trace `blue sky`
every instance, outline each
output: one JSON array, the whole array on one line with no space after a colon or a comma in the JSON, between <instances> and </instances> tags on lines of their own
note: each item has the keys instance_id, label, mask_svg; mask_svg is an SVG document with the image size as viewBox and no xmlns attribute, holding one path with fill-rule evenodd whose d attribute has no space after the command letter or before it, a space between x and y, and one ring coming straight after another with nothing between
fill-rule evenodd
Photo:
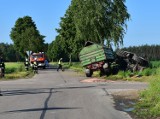
<instances>
[{"instance_id":1,"label":"blue sky","mask_svg":"<svg viewBox=\"0 0 160 119\"><path fill-rule=\"evenodd\" d=\"M46 36L45 41L45 42L50 43L54 40L57 33L56 34L55 28L58 28L61 16L62 18L71 2L71 0L0 0L0 42L8 43L12 43L12 41L9 36L11 29L14 25L16 20L20 17L23 17L27 15L32 17L33 21L36 23L37 27L41 34ZM126 5L128 9L128 11L131 15L131 19L128 23L128 29L125 35L124 40L124 47L132 46L136 46L148 44L149 45L156 44L160 45L160 12L159 14L160 9L159 4L160 6L160 0L126 0Z\"/></svg>"}]
</instances>

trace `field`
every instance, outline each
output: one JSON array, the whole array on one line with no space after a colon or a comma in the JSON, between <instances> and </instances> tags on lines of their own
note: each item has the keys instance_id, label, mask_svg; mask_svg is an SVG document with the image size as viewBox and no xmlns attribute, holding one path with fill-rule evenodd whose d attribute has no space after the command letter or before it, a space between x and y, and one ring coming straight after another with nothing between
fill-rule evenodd
<instances>
[{"instance_id":1,"label":"field","mask_svg":"<svg viewBox=\"0 0 160 119\"><path fill-rule=\"evenodd\" d=\"M28 71L25 71L25 68L23 63L19 62L14 63L8 62L10 63L5 63L5 79L13 79L22 78L27 76L30 75L30 71L26 72Z\"/></svg>"}]
</instances>

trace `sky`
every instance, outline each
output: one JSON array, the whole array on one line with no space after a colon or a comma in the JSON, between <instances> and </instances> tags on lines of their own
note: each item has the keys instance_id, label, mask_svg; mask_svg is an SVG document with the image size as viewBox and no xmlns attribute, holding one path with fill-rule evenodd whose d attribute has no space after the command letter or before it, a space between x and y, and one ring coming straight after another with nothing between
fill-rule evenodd
<instances>
[{"instance_id":1,"label":"sky","mask_svg":"<svg viewBox=\"0 0 160 119\"><path fill-rule=\"evenodd\" d=\"M9 35L11 31L11 28L13 28L17 19L21 17L28 16L32 17L32 19L35 23L37 27L37 28L40 32L40 34L46 36L45 41L47 43L51 43L55 38L57 34L56 30L55 29L59 27L60 19L62 17L63 17L67 9L71 2L71 0L0 0L0 43L13 43ZM124 37L124 40L123 47L135 46L146 45L160 45L160 9L159 4L160 6L160 0L126 0L126 4L128 11L131 15L131 19L127 22L128 27L126 33Z\"/></svg>"}]
</instances>

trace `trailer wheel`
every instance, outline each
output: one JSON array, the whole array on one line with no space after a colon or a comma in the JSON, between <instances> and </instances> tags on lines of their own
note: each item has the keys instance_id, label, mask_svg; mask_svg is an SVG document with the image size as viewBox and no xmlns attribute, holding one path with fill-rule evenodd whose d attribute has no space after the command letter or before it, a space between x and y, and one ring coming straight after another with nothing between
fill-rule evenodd
<instances>
[{"instance_id":1,"label":"trailer wheel","mask_svg":"<svg viewBox=\"0 0 160 119\"><path fill-rule=\"evenodd\" d=\"M93 73L94 72L90 69L86 69L85 71L86 75L86 77L91 77Z\"/></svg>"}]
</instances>

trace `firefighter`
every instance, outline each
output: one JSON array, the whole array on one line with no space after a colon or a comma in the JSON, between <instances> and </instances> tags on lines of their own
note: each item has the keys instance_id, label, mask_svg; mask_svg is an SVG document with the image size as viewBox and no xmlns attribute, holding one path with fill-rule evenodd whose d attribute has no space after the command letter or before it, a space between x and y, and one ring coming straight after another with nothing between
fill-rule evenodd
<instances>
[{"instance_id":1,"label":"firefighter","mask_svg":"<svg viewBox=\"0 0 160 119\"><path fill-rule=\"evenodd\" d=\"M27 57L24 64L25 66L25 68L28 72L29 68L29 61Z\"/></svg>"},{"instance_id":2,"label":"firefighter","mask_svg":"<svg viewBox=\"0 0 160 119\"><path fill-rule=\"evenodd\" d=\"M58 66L57 70L58 72L60 68L63 72L64 70L62 68L62 58L60 58L58 62Z\"/></svg>"},{"instance_id":3,"label":"firefighter","mask_svg":"<svg viewBox=\"0 0 160 119\"><path fill-rule=\"evenodd\" d=\"M34 73L38 73L38 63L37 58L35 58L33 63L33 67Z\"/></svg>"},{"instance_id":4,"label":"firefighter","mask_svg":"<svg viewBox=\"0 0 160 119\"><path fill-rule=\"evenodd\" d=\"M1 73L2 77L4 77L5 69L5 65L2 55L0 58L0 63Z\"/></svg>"}]
</instances>

